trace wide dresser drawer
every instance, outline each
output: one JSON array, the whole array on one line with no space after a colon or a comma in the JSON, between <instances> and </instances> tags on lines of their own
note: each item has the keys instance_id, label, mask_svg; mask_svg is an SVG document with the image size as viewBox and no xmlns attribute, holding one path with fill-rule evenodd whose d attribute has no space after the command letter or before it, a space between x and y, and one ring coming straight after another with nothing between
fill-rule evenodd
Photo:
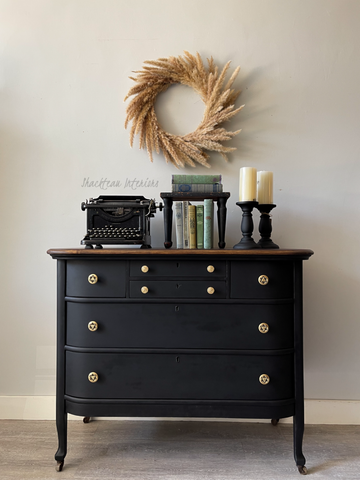
<instances>
[{"instance_id":1,"label":"wide dresser drawer","mask_svg":"<svg viewBox=\"0 0 360 480\"><path fill-rule=\"evenodd\" d=\"M294 339L293 330L293 307L292 303L284 304L259 305L253 304L220 304L204 303L198 304L180 303L176 304L134 303L119 304L105 303L79 303L67 302L66 344L72 346L96 348L116 347L127 348L203 348L242 349L273 349L292 348Z\"/></svg>"},{"instance_id":2,"label":"wide dresser drawer","mask_svg":"<svg viewBox=\"0 0 360 480\"><path fill-rule=\"evenodd\" d=\"M244 400L276 400L293 398L294 392L293 363L293 354L273 355L211 354L166 353L79 353L66 351L66 380L65 393L70 396L93 399L171 399ZM259 379L266 374L270 383L262 384Z\"/></svg>"}]
</instances>

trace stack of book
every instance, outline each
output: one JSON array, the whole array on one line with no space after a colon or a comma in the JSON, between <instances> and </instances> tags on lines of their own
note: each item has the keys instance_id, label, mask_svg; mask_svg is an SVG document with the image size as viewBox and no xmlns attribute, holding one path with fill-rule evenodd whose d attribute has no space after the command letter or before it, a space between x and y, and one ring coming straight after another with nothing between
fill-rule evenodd
<instances>
[{"instance_id":1,"label":"stack of book","mask_svg":"<svg viewBox=\"0 0 360 480\"><path fill-rule=\"evenodd\" d=\"M219 175L172 175L172 193L185 193L189 192L196 193L223 193L223 186L221 182L223 176Z\"/></svg>"},{"instance_id":2,"label":"stack of book","mask_svg":"<svg viewBox=\"0 0 360 480\"><path fill-rule=\"evenodd\" d=\"M189 200L177 201L174 202L175 217L176 241L177 248L194 249L213 249L214 206L212 199L204 199L203 202L198 202L195 206ZM224 190L221 181L221 175L172 175L172 193L199 193L199 195L210 193L220 193Z\"/></svg>"}]
</instances>

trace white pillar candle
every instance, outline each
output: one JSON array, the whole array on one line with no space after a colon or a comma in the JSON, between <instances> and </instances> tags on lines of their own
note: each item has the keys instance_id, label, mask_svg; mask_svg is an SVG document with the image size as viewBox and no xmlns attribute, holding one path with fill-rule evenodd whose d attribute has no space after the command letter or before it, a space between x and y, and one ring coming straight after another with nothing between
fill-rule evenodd
<instances>
[{"instance_id":1,"label":"white pillar candle","mask_svg":"<svg viewBox=\"0 0 360 480\"><path fill-rule=\"evenodd\" d=\"M257 200L259 204L273 204L273 172L265 171L259 171L257 174Z\"/></svg>"},{"instance_id":2,"label":"white pillar candle","mask_svg":"<svg viewBox=\"0 0 360 480\"><path fill-rule=\"evenodd\" d=\"M239 202L246 201L256 201L257 174L257 170L252 167L244 167L240 169L239 193Z\"/></svg>"}]
</instances>

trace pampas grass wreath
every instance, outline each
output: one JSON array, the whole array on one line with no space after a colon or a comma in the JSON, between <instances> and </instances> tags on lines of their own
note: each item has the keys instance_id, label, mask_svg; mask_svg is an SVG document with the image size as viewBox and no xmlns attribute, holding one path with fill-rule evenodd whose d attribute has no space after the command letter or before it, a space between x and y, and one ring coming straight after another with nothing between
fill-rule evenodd
<instances>
[{"instance_id":1,"label":"pampas grass wreath","mask_svg":"<svg viewBox=\"0 0 360 480\"><path fill-rule=\"evenodd\" d=\"M230 60L220 73L212 58L207 59L208 64L206 68L198 52L195 56L185 51L183 56L164 58L160 58L155 61L147 60L142 70L133 72L138 76L129 78L136 83L129 91L124 101L133 96L126 110L125 129L131 121L130 144L132 148L135 135L139 134L139 147L147 150L150 160L153 161L152 152L163 153L166 160L178 168L188 166L195 167L197 163L209 168L209 155L204 151L217 151L227 161L227 154L237 149L223 146L222 142L230 139L242 131L229 132L220 125L235 116L245 105L235 108L234 104L240 92L231 88L234 81L241 67L237 67L224 87L224 81L230 65ZM154 107L155 101L158 94L167 90L169 86L177 83L186 85L194 89L200 96L205 105L205 109L202 121L194 132L181 136L172 134L163 130L158 121Z\"/></svg>"}]
</instances>

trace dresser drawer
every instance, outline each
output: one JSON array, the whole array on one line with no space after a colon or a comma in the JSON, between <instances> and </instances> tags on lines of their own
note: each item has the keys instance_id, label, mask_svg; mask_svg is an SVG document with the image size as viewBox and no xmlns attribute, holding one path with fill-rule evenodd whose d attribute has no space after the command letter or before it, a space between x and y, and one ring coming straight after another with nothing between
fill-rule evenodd
<instances>
[{"instance_id":1,"label":"dresser drawer","mask_svg":"<svg viewBox=\"0 0 360 480\"><path fill-rule=\"evenodd\" d=\"M275 400L292 398L294 394L293 363L293 355L233 355L205 354L162 353L114 354L78 353L66 351L66 394L75 397L103 399L107 398L140 399L176 399L239 400ZM261 384L259 378L263 374L269 375L270 381L267 385ZM90 378L97 380L94 384L88 378L90 373L95 373Z\"/></svg>"},{"instance_id":2,"label":"dresser drawer","mask_svg":"<svg viewBox=\"0 0 360 480\"><path fill-rule=\"evenodd\" d=\"M145 278L155 276L168 276L176 278L187 276L211 277L220 276L225 277L226 273L226 261L212 261L196 260L192 261L188 260L179 260L177 261L170 259L168 260L150 260L138 261L136 260L130 261L130 276L141 276Z\"/></svg>"},{"instance_id":3,"label":"dresser drawer","mask_svg":"<svg viewBox=\"0 0 360 480\"><path fill-rule=\"evenodd\" d=\"M130 281L130 298L137 298L202 298L212 300L226 298L226 285L225 281L209 280L192 281L184 280L170 280L166 281L146 280L142 281Z\"/></svg>"},{"instance_id":4,"label":"dresser drawer","mask_svg":"<svg viewBox=\"0 0 360 480\"><path fill-rule=\"evenodd\" d=\"M231 298L263 299L272 298L293 298L293 266L292 262L283 262L261 261L257 262L249 261L233 261L231 264L231 290L230 294Z\"/></svg>"},{"instance_id":5,"label":"dresser drawer","mask_svg":"<svg viewBox=\"0 0 360 480\"><path fill-rule=\"evenodd\" d=\"M68 261L67 265L66 280L66 295L77 297L125 297L125 285L126 263L121 261Z\"/></svg>"},{"instance_id":6,"label":"dresser drawer","mask_svg":"<svg viewBox=\"0 0 360 480\"><path fill-rule=\"evenodd\" d=\"M127 348L181 348L256 349L280 349L293 347L293 304L271 305L201 304L152 304L146 303L130 304L73 303L67 302L66 344L72 346L96 348L118 347Z\"/></svg>"}]
</instances>

